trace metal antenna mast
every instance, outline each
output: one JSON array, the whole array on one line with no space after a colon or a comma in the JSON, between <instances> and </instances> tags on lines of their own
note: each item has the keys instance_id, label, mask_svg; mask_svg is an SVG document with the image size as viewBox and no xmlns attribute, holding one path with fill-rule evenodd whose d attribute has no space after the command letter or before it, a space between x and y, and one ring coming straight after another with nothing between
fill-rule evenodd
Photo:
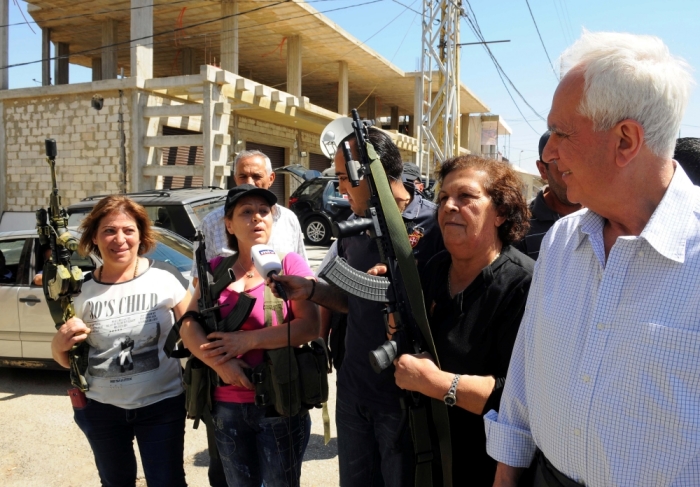
<instances>
[{"instance_id":1,"label":"metal antenna mast","mask_svg":"<svg viewBox=\"0 0 700 487\"><path fill-rule=\"evenodd\" d=\"M423 174L429 176L437 165L446 159L459 154L460 143L459 71L459 24L462 13L461 0L423 0L422 51L421 69L422 83L418 82L420 104L419 131L418 135L419 147L419 166Z\"/></svg>"}]
</instances>

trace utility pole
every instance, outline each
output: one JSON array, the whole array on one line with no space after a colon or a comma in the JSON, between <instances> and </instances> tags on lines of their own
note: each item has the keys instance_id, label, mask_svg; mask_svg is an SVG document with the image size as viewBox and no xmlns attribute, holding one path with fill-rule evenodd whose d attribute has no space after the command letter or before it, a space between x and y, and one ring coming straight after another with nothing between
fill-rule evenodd
<instances>
[{"instance_id":1,"label":"utility pole","mask_svg":"<svg viewBox=\"0 0 700 487\"><path fill-rule=\"evenodd\" d=\"M423 0L422 50L421 69L422 83L418 83L422 90L418 97L421 102L418 139L419 147L418 164L422 173L429 177L436 165L446 159L459 154L460 140L459 73L459 24L463 11L460 0Z\"/></svg>"}]
</instances>

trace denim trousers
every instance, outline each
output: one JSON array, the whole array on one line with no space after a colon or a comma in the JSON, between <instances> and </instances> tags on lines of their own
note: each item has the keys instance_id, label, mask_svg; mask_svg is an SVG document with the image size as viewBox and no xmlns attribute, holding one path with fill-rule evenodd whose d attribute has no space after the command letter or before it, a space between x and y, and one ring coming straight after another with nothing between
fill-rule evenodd
<instances>
[{"instance_id":1,"label":"denim trousers","mask_svg":"<svg viewBox=\"0 0 700 487\"><path fill-rule=\"evenodd\" d=\"M230 486L243 487L298 487L300 478L303 456L310 434L311 422L309 412L305 410L290 418L276 416L266 417L267 408L260 408L251 403L216 402L213 415L217 443L227 481ZM290 455L290 430L292 447Z\"/></svg>"},{"instance_id":2,"label":"denim trousers","mask_svg":"<svg viewBox=\"0 0 700 487\"><path fill-rule=\"evenodd\" d=\"M92 449L102 486L107 487L135 487L137 465L133 445L133 438L137 440L148 487L186 487L183 459L185 425L185 393L178 396L166 399L144 407L133 409L126 409L88 399L85 409L74 409L74 419L87 438Z\"/></svg>"},{"instance_id":3,"label":"denim trousers","mask_svg":"<svg viewBox=\"0 0 700 487\"><path fill-rule=\"evenodd\" d=\"M415 469L414 450L407 419L403 418L400 408L392 409L351 399L339 393L336 402L336 425L338 441L338 451L340 482L340 487L402 487L414 485Z\"/></svg>"}]
</instances>

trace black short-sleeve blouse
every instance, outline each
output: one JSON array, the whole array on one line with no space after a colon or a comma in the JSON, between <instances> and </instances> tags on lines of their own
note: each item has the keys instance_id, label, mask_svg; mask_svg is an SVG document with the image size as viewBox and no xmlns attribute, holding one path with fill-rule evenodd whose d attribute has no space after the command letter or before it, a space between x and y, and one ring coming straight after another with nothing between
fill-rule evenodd
<instances>
[{"instance_id":1,"label":"black short-sleeve blouse","mask_svg":"<svg viewBox=\"0 0 700 487\"><path fill-rule=\"evenodd\" d=\"M505 246L496 260L484 269L465 290L453 298L449 296L447 275L451 265L451 255L446 251L439 253L428 262L422 277L423 290L432 333L442 370L463 375L492 376L496 378L496 386L480 416L455 406L449 409L453 459L453 485L492 486L497 463L487 455L484 425L482 415L492 409L498 410L511 354L521 319L523 315L534 267L534 261L511 246Z\"/></svg>"}]
</instances>

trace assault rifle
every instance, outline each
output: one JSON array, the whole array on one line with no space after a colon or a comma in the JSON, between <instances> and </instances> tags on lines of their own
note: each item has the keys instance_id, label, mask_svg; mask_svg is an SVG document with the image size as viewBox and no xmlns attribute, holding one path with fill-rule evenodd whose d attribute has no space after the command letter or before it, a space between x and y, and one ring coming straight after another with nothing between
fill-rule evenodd
<instances>
[{"instance_id":1,"label":"assault rifle","mask_svg":"<svg viewBox=\"0 0 700 487\"><path fill-rule=\"evenodd\" d=\"M213 275L206 258L206 246L203 234L198 230L194 239L199 244L195 253L195 257L198 274L200 293L198 301L199 312L188 311L174 326L166 340L165 351L168 356L184 356L173 353L174 345L180 341L179 331L182 321L188 316L193 316L207 335L215 331L230 332L238 330L248 318L254 306L256 299L247 293L240 293L236 304L227 317L221 320L220 313L221 306L217 302L220 294L235 278L231 268L238 256L237 254L226 258L218 265ZM219 385L225 385L212 369L208 368L203 362L195 357L190 357L185 368L184 380L186 387L186 407L189 417L194 419L194 429L198 427L199 421L203 419L206 423L211 420L212 395L215 387Z\"/></svg>"},{"instance_id":2,"label":"assault rifle","mask_svg":"<svg viewBox=\"0 0 700 487\"><path fill-rule=\"evenodd\" d=\"M43 290L51 315L57 329L74 316L73 298L80 294L84 275L79 267L71 265L71 255L78 247L78 240L67 231L68 216L65 208L61 207L61 198L58 191L55 166L57 151L55 139L46 139L45 144L47 161L51 170L52 188L49 198L49 210L42 208L36 211L36 229L42 246L50 245L52 257L43 264ZM88 346L84 341L73 347L69 353L71 383L85 393L88 389L88 385L84 376L87 366Z\"/></svg>"},{"instance_id":3,"label":"assault rifle","mask_svg":"<svg viewBox=\"0 0 700 487\"><path fill-rule=\"evenodd\" d=\"M215 331L232 332L238 330L248 318L255 303L255 298L246 293L241 293L234 309L222 321L219 311L222 306L216 303L221 292L235 279L230 268L236 256L232 256L225 259L220 263L216 273L212 275L206 256L206 246L204 236L198 229L194 240L199 243L195 253L195 258L201 292L198 301L199 312L189 314L194 315L207 335ZM181 319L173 327L165 342L164 351L168 357L183 358L191 355L182 345L180 334Z\"/></svg>"},{"instance_id":4,"label":"assault rifle","mask_svg":"<svg viewBox=\"0 0 700 487\"><path fill-rule=\"evenodd\" d=\"M392 338L369 354L370 365L378 373L390 366L395 358L404 353L417 353L429 351L439 368L438 358L428 323L417 267L404 222L394 199L387 176L381 162L369 140L369 122L360 120L357 110L353 108L352 113L354 133L359 160L353 159L349 142L344 142L341 148L345 159L348 178L353 187L359 186L361 178L367 183L370 196L364 217L345 222L334 224L334 234L338 239L367 231L378 247L381 261L387 268L386 276L372 276L354 269L343 259L338 257L321 272L320 276L346 293L360 298L385 304L384 311L388 331L389 315L393 316L394 328ZM409 395L414 401L409 409L416 453L416 485L426 486L432 484L430 465L432 450L426 424L427 418L425 410L416 395ZM437 429L442 459L444 486L452 486L451 449L447 411L443 401L432 400L432 411L433 421Z\"/></svg>"}]
</instances>

